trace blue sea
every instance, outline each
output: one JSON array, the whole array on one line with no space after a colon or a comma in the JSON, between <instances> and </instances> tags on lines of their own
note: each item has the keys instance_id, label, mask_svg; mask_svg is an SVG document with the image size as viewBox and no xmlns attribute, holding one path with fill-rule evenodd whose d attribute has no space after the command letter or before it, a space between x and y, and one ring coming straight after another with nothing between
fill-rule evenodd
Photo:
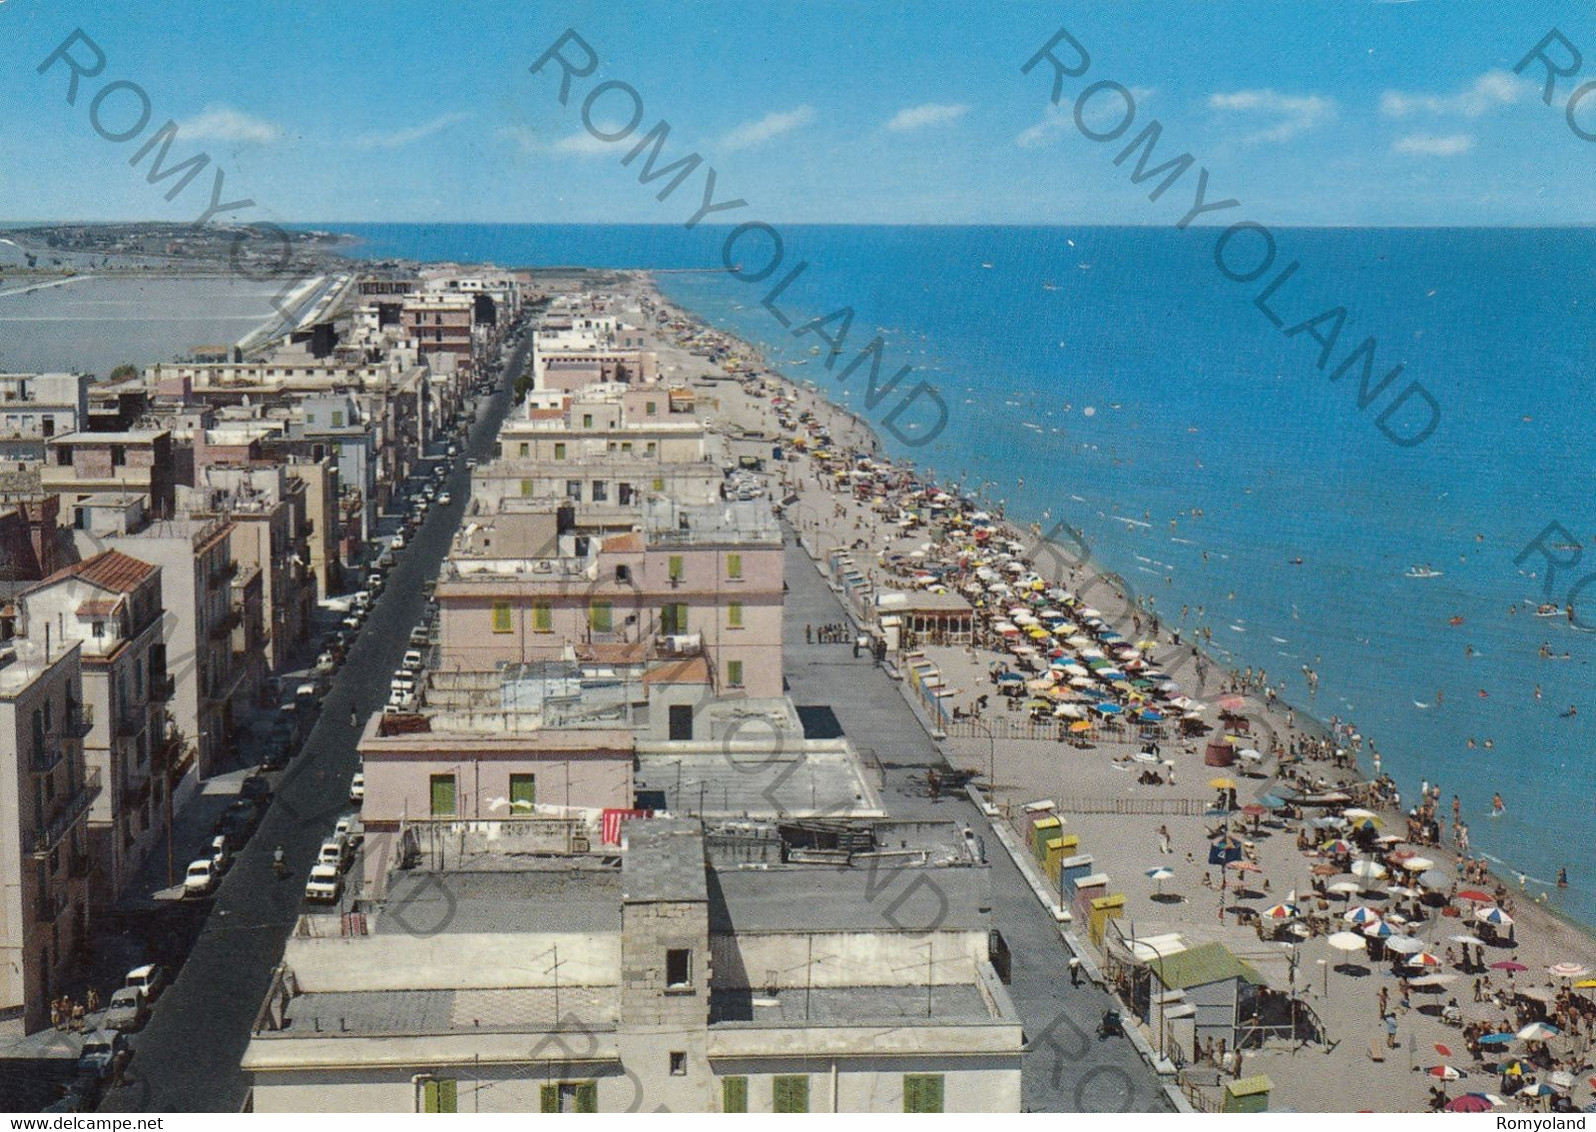
<instances>
[{"instance_id":1,"label":"blue sea","mask_svg":"<svg viewBox=\"0 0 1596 1132\"><path fill-rule=\"evenodd\" d=\"M1586 292L1596 241L1590 230L1276 229L1273 263L1253 281L1235 282L1215 262L1219 229L785 226L781 261L761 283L717 273L662 274L660 284L673 299L765 348L775 366L879 424L919 380L935 385L949 413L942 429L924 397L882 434L892 453L1005 504L1012 518L1078 529L1099 565L1117 572L1169 621L1211 628L1214 651L1236 667L1265 668L1304 712L1356 721L1411 799L1425 779L1460 797L1475 849L1545 885L1566 865L1572 886L1551 901L1581 923L1596 926L1596 696L1591 695L1596 632L1533 613L1537 603L1574 604L1577 619L1595 628L1596 531L1591 485L1596 413L1596 310ZM632 226L335 226L360 237L354 256L644 268L716 267L730 229ZM1404 447L1379 426L1381 412L1413 381L1434 399L1439 423L1424 442ZM916 367L895 393L864 410L867 366L839 382L846 364L879 333L883 382L903 364ZM1223 253L1230 276L1248 275L1264 258L1262 239L1244 232ZM849 334L829 372L829 344L804 323L851 307ZM754 275L774 258L768 236L748 233L726 258ZM1416 394L1384 424L1410 440L1431 418ZM1371 337L1368 404L1360 406L1361 355L1340 381L1329 375ZM800 261L810 264L773 303L789 327L760 301ZM1301 266L1265 299L1259 295L1290 262ZM1319 672L1318 694L1310 698L1302 666ZM1506 814L1490 818L1492 792L1504 795ZM1440 574L1425 580L1404 576L1418 564ZM819 326L837 336L843 315ZM1569 565L1548 572L1548 554Z\"/></svg>"}]
</instances>

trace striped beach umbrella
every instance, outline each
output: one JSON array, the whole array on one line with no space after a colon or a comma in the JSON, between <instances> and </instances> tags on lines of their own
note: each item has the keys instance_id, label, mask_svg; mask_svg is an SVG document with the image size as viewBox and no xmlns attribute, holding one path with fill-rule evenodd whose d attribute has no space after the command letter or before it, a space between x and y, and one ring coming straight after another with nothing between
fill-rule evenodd
<instances>
[{"instance_id":1,"label":"striped beach umbrella","mask_svg":"<svg viewBox=\"0 0 1596 1132\"><path fill-rule=\"evenodd\" d=\"M1359 925L1373 924L1381 919L1380 913L1376 910L1360 904L1344 913L1343 917L1347 922Z\"/></svg>"}]
</instances>

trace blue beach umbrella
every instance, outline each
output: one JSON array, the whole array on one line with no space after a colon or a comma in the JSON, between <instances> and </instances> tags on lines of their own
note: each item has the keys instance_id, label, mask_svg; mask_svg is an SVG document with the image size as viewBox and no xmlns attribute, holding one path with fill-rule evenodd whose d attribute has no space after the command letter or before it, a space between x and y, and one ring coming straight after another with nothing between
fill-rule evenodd
<instances>
[{"instance_id":1,"label":"blue beach umbrella","mask_svg":"<svg viewBox=\"0 0 1596 1132\"><path fill-rule=\"evenodd\" d=\"M1103 702L1095 705L1095 710L1101 714L1107 716L1118 714L1122 711L1121 706L1115 703L1109 702Z\"/></svg>"},{"instance_id":2,"label":"blue beach umbrella","mask_svg":"<svg viewBox=\"0 0 1596 1132\"><path fill-rule=\"evenodd\" d=\"M1502 1032L1484 1036L1478 1039L1479 1045L1505 1045L1510 1044L1517 1039L1514 1032Z\"/></svg>"}]
</instances>

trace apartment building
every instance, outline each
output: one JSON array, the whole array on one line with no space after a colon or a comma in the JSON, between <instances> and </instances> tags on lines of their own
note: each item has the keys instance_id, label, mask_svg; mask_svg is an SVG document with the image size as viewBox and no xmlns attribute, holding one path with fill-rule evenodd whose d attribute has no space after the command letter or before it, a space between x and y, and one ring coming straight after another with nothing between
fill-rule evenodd
<instances>
[{"instance_id":1,"label":"apartment building","mask_svg":"<svg viewBox=\"0 0 1596 1132\"><path fill-rule=\"evenodd\" d=\"M718 693L757 698L782 695L781 638L783 559L781 537L768 502L750 500L694 507L661 498L639 502L637 529L598 540L562 531L560 513L501 510L497 516L467 524L445 564L434 594L440 609L440 666L484 671L506 662L559 659L567 649L603 647L589 655L614 659L705 657L707 677Z\"/></svg>"},{"instance_id":2,"label":"apartment building","mask_svg":"<svg viewBox=\"0 0 1596 1132\"><path fill-rule=\"evenodd\" d=\"M847 830L846 849L810 831L744 823L706 828L694 819L634 819L615 823L624 840L619 867L594 854L552 863L487 851L437 870L419 861L360 919L364 933L345 934L337 917L306 917L288 943L244 1057L255 1112L1018 1112L1023 1026L991 961L990 879L950 826L904 824Z\"/></svg>"},{"instance_id":3,"label":"apartment building","mask_svg":"<svg viewBox=\"0 0 1596 1132\"><path fill-rule=\"evenodd\" d=\"M35 458L43 455L43 442L57 436L89 429L89 387L93 377L88 374L58 373L0 373L0 442L9 456L16 457L31 453Z\"/></svg>"},{"instance_id":4,"label":"apartment building","mask_svg":"<svg viewBox=\"0 0 1596 1132\"><path fill-rule=\"evenodd\" d=\"M146 496L153 514L171 514L176 477L172 434L165 429L116 433L79 432L58 436L46 441L45 465L40 469L41 488L60 497L62 509L68 513L78 496L102 492L135 492Z\"/></svg>"},{"instance_id":5,"label":"apartment building","mask_svg":"<svg viewBox=\"0 0 1596 1132\"><path fill-rule=\"evenodd\" d=\"M85 767L82 744L86 724L78 643L17 638L0 645L0 845L0 1031L28 1034L49 1025L49 1003L76 976L75 961L90 929L87 881L89 869L88 817L102 786L100 772Z\"/></svg>"},{"instance_id":6,"label":"apartment building","mask_svg":"<svg viewBox=\"0 0 1596 1132\"><path fill-rule=\"evenodd\" d=\"M232 521L185 516L153 520L137 505L129 509L125 501L113 496L86 498L79 506L84 528L73 532L80 554L91 555L108 548L159 567L167 653L167 671L174 684L168 707L184 741L170 772L177 785L174 800L195 786L194 778L209 778L231 755L248 701L244 670L235 657L232 638L244 619L233 603L233 583L240 573L231 548Z\"/></svg>"},{"instance_id":7,"label":"apartment building","mask_svg":"<svg viewBox=\"0 0 1596 1132\"><path fill-rule=\"evenodd\" d=\"M90 860L90 897L95 908L106 908L119 896L158 840L163 826L167 765L171 754L163 714L172 686L166 667L160 568L109 549L57 572L19 594L19 633L38 643L49 633L57 643L74 643L79 649L86 732L81 741L85 765L100 778L102 787L89 809L86 841Z\"/></svg>"}]
</instances>

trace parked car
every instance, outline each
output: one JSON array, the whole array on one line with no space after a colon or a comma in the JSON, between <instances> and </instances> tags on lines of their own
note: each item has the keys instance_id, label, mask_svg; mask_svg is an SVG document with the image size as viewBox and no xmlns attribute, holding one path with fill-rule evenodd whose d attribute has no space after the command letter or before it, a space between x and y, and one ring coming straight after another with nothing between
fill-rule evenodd
<instances>
[{"instance_id":1,"label":"parked car","mask_svg":"<svg viewBox=\"0 0 1596 1132\"><path fill-rule=\"evenodd\" d=\"M343 882L342 873L337 867L325 864L317 864L312 867L305 888L305 898L309 901L324 903L335 903L341 898Z\"/></svg>"},{"instance_id":2,"label":"parked car","mask_svg":"<svg viewBox=\"0 0 1596 1132\"><path fill-rule=\"evenodd\" d=\"M287 766L291 755L291 747L286 737L274 737L268 741L263 751L258 770L262 772L281 770Z\"/></svg>"},{"instance_id":3,"label":"parked car","mask_svg":"<svg viewBox=\"0 0 1596 1132\"><path fill-rule=\"evenodd\" d=\"M336 835L323 841L318 852L317 864L332 865L341 870L347 867L353 857L346 836Z\"/></svg>"},{"instance_id":4,"label":"parked car","mask_svg":"<svg viewBox=\"0 0 1596 1132\"><path fill-rule=\"evenodd\" d=\"M338 820L335 827L335 834L345 837L351 847L359 845L363 840L363 824L358 813L351 813L343 814Z\"/></svg>"},{"instance_id":5,"label":"parked car","mask_svg":"<svg viewBox=\"0 0 1596 1132\"><path fill-rule=\"evenodd\" d=\"M85 1035L77 1065L80 1072L86 1072L101 1080L108 1074L117 1055L127 1049L126 1039L120 1032L97 1030Z\"/></svg>"},{"instance_id":6,"label":"parked car","mask_svg":"<svg viewBox=\"0 0 1596 1132\"><path fill-rule=\"evenodd\" d=\"M233 844L240 844L248 839L258 824L261 816L259 808L251 801L236 797L218 819L213 828L213 834L226 834L233 838Z\"/></svg>"},{"instance_id":7,"label":"parked car","mask_svg":"<svg viewBox=\"0 0 1596 1132\"><path fill-rule=\"evenodd\" d=\"M109 1030L130 1032L140 1030L148 1019L149 1007L142 991L134 987L122 987L113 992L106 1009L102 1025Z\"/></svg>"},{"instance_id":8,"label":"parked car","mask_svg":"<svg viewBox=\"0 0 1596 1132\"><path fill-rule=\"evenodd\" d=\"M440 506L448 506L451 502L451 495L446 491L440 493L437 498L437 501Z\"/></svg>"},{"instance_id":9,"label":"parked car","mask_svg":"<svg viewBox=\"0 0 1596 1132\"><path fill-rule=\"evenodd\" d=\"M365 618L364 611L357 609L353 609L343 617L341 623L347 628L351 630L358 630L363 624Z\"/></svg>"},{"instance_id":10,"label":"parked car","mask_svg":"<svg viewBox=\"0 0 1596 1132\"><path fill-rule=\"evenodd\" d=\"M269 804L273 795L272 787L267 779L257 774L246 778L240 783L239 797L253 803L257 808L261 808Z\"/></svg>"},{"instance_id":11,"label":"parked car","mask_svg":"<svg viewBox=\"0 0 1596 1132\"><path fill-rule=\"evenodd\" d=\"M409 642L410 648L418 650L427 646L430 642L430 633L427 627L418 624L410 633Z\"/></svg>"},{"instance_id":12,"label":"parked car","mask_svg":"<svg viewBox=\"0 0 1596 1132\"><path fill-rule=\"evenodd\" d=\"M365 787L365 780L363 772L356 772L352 779L349 794L349 801L353 804L359 805L363 802Z\"/></svg>"},{"instance_id":13,"label":"parked car","mask_svg":"<svg viewBox=\"0 0 1596 1132\"><path fill-rule=\"evenodd\" d=\"M385 714L399 713L411 711L416 705L416 697L413 693L395 689L391 692L390 697L385 707ZM392 713L386 710L392 708Z\"/></svg>"},{"instance_id":14,"label":"parked car","mask_svg":"<svg viewBox=\"0 0 1596 1132\"><path fill-rule=\"evenodd\" d=\"M401 667L406 671L413 673L418 672L423 666L423 656L419 649L411 648L404 654Z\"/></svg>"},{"instance_id":15,"label":"parked car","mask_svg":"<svg viewBox=\"0 0 1596 1132\"><path fill-rule=\"evenodd\" d=\"M391 549L395 551L401 550L406 546L404 532L398 532L393 537L389 545Z\"/></svg>"},{"instance_id":16,"label":"parked car","mask_svg":"<svg viewBox=\"0 0 1596 1132\"><path fill-rule=\"evenodd\" d=\"M211 844L211 861L217 874L224 874L230 867L233 861L229 836L225 834L219 834L213 837Z\"/></svg>"},{"instance_id":17,"label":"parked car","mask_svg":"<svg viewBox=\"0 0 1596 1132\"><path fill-rule=\"evenodd\" d=\"M216 885L217 873L213 862L209 859L192 861L187 868L184 879L183 886L185 897L195 897L209 894Z\"/></svg>"},{"instance_id":18,"label":"parked car","mask_svg":"<svg viewBox=\"0 0 1596 1132\"><path fill-rule=\"evenodd\" d=\"M145 964L129 971L125 978L125 986L141 990L147 1001L153 1003L159 998L167 983L166 973L161 966L153 964Z\"/></svg>"},{"instance_id":19,"label":"parked car","mask_svg":"<svg viewBox=\"0 0 1596 1132\"><path fill-rule=\"evenodd\" d=\"M316 673L324 675L330 675L337 669L338 659L332 651L326 650L318 655L315 667Z\"/></svg>"}]
</instances>

